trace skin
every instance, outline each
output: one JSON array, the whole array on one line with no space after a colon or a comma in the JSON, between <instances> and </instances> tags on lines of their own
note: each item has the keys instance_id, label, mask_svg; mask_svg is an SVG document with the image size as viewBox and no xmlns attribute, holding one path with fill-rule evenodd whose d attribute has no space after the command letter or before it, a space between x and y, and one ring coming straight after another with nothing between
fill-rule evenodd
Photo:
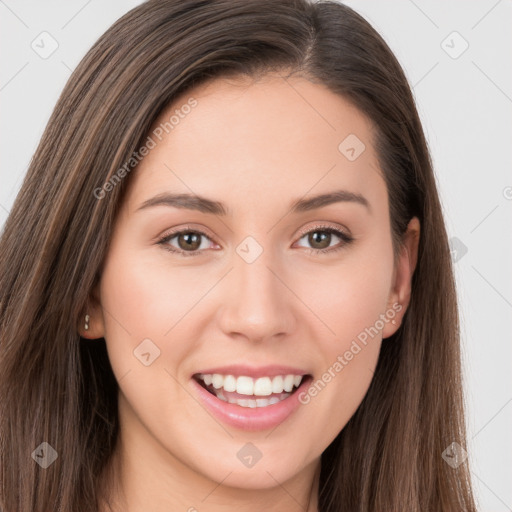
<instances>
[{"instance_id":1,"label":"skin","mask_svg":"<svg viewBox=\"0 0 512 512\"><path fill-rule=\"evenodd\" d=\"M99 286L91 293L89 330L80 332L85 338L105 338L112 367L119 384L120 442L113 461L116 486L111 491L114 506L130 512L207 511L317 511L320 456L354 414L370 384L382 341L398 329L410 299L411 278L415 267L420 226L417 218L412 219L395 267L393 259L387 191L372 144L372 124L346 100L322 86L297 77L288 80L268 74L260 81L215 79L178 98L157 121L156 126L193 96L199 104L153 148L129 178L130 182L116 225ZM354 339L399 302L403 308L364 347L307 405L302 405L286 421L273 430L247 432L216 421L197 400L190 376L204 368L245 362L252 365L285 364L304 369L318 380L350 347ZM233 213L225 217L162 205L137 211L142 202L162 192L192 193L223 202ZM291 201L341 188L365 196L371 208L352 202L340 202L297 214L290 213ZM173 228L190 228L207 233L193 258L171 253L156 242ZM350 232L355 240L336 252L311 254L307 248L339 247L344 242L336 236L319 245L298 230L314 231L318 223ZM150 366L144 366L132 353L144 338L150 338L162 353ZM352 132L367 146L357 160L349 161L337 147ZM236 247L249 235L264 249L261 255L250 265L236 253ZM264 455L251 469L243 465L235 454L249 441ZM175 237L168 245L185 250L184 237Z\"/></svg>"}]
</instances>

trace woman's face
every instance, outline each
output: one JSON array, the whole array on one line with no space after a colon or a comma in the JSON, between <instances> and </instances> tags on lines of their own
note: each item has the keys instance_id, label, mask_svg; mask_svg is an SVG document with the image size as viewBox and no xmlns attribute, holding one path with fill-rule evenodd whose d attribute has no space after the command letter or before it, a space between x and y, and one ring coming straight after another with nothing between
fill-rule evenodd
<instances>
[{"instance_id":1,"label":"woman's face","mask_svg":"<svg viewBox=\"0 0 512 512\"><path fill-rule=\"evenodd\" d=\"M124 446L143 464L148 459L167 474L194 475L235 487L255 489L270 488L316 466L323 451L343 429L360 404L372 379L382 340L397 330L408 302L415 248L401 254L394 268L387 191L372 144L371 124L355 107L322 86L297 78L266 77L257 83L218 79L181 96L155 123L145 157L129 177L130 185L116 224L97 295L102 310L90 320L97 335L105 337L112 367L120 386L119 409ZM323 200L311 198L338 193Z\"/></svg>"}]
</instances>

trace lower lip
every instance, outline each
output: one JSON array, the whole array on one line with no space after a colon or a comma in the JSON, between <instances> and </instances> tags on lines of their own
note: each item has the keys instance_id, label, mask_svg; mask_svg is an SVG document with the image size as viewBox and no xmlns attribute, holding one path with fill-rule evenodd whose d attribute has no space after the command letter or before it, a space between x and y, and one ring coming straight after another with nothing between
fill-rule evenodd
<instances>
[{"instance_id":1,"label":"lower lip","mask_svg":"<svg viewBox=\"0 0 512 512\"><path fill-rule=\"evenodd\" d=\"M236 404L232 404L219 399L204 388L193 378L192 381L198 393L201 400L212 414L217 418L225 423L237 428L250 431L270 429L276 427L287 419L301 404L298 399L300 393L308 387L312 377L306 377L299 387L288 397L275 404L269 405L265 407L257 407L253 408L240 406Z\"/></svg>"}]
</instances>

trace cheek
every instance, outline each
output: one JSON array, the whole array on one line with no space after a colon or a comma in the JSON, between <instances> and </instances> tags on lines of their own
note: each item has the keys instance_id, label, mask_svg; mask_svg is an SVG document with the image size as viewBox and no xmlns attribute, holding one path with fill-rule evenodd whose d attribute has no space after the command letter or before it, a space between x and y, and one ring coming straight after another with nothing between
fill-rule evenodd
<instances>
[{"instance_id":1,"label":"cheek","mask_svg":"<svg viewBox=\"0 0 512 512\"><path fill-rule=\"evenodd\" d=\"M318 337L324 353L331 354L342 349L361 333L377 324L378 331L383 329L379 317L385 313L392 282L393 264L391 245L380 253L361 250L351 253L347 252L336 266L322 266L317 264L314 271L307 273L310 277L300 279L301 287L297 294L307 298L307 305L322 321L325 329L321 329L324 335Z\"/></svg>"},{"instance_id":2,"label":"cheek","mask_svg":"<svg viewBox=\"0 0 512 512\"><path fill-rule=\"evenodd\" d=\"M392 247L382 239L380 247L384 250L377 252L360 250L354 256L348 255L337 269L324 269L312 279L302 293L311 299L312 308L329 328L322 328L322 333L316 336L317 351L321 356L322 366L302 402L311 408L312 428L323 429L326 437L333 439L352 417L363 399L372 380L379 354L382 340L382 329L393 317L385 313L392 281L393 268Z\"/></svg>"},{"instance_id":3,"label":"cheek","mask_svg":"<svg viewBox=\"0 0 512 512\"><path fill-rule=\"evenodd\" d=\"M145 367L137 357L139 347L145 347L143 353L150 352L151 369L160 365L165 346L164 342L169 336L165 336L176 321L176 314L181 311L179 295L176 291L176 282L163 283L160 271L133 250L121 243L113 243L106 262L101 281L101 300L103 308L106 341L110 360L115 374L119 378L128 371L137 371Z\"/></svg>"},{"instance_id":4,"label":"cheek","mask_svg":"<svg viewBox=\"0 0 512 512\"><path fill-rule=\"evenodd\" d=\"M175 378L179 364L194 347L186 342L187 336L183 331L188 326L185 315L204 292L181 273L174 272L171 280L169 269L155 260L154 255L150 261L139 248L138 253L127 245L119 243L112 245L103 273L101 283L101 300L104 314L105 336L110 363L124 397L124 414L130 417L132 407L138 418L148 425L152 424L151 418L166 416L162 406L172 396L179 397L179 387ZM179 339L180 343L173 343L173 339Z\"/></svg>"},{"instance_id":5,"label":"cheek","mask_svg":"<svg viewBox=\"0 0 512 512\"><path fill-rule=\"evenodd\" d=\"M113 335L120 332L120 327L124 328L124 339L129 335L132 341L147 337L163 340L169 338L171 330L198 300L210 284L202 281L197 273L175 271L171 273L163 253L161 258L155 258L153 248L153 254L137 251L121 245L113 248L106 263L102 279L102 303L107 311L105 320L107 333L112 340L120 337Z\"/></svg>"},{"instance_id":6,"label":"cheek","mask_svg":"<svg viewBox=\"0 0 512 512\"><path fill-rule=\"evenodd\" d=\"M200 299L206 295L214 282L211 272L197 272L182 268L172 268L164 248L155 258L155 249L145 252L133 249L128 244L113 243L105 265L101 283L101 300L104 307L105 337L108 353L112 368L118 380L124 379L121 386L130 397L129 382L138 382L133 397L140 396L148 408L155 389L169 389L176 385L171 376L177 376L182 362L196 349L196 343L207 317L202 318L200 313L203 303ZM124 378L129 372L129 378Z\"/></svg>"}]
</instances>

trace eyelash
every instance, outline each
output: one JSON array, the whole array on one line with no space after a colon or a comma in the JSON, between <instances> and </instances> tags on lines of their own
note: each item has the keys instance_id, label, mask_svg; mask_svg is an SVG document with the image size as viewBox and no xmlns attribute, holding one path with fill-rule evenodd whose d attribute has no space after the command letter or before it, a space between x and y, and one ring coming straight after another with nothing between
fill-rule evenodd
<instances>
[{"instance_id":1,"label":"eyelash","mask_svg":"<svg viewBox=\"0 0 512 512\"><path fill-rule=\"evenodd\" d=\"M345 248L348 245L354 241L354 238L343 231L332 227L319 225L307 231L301 233L299 240L310 233L317 232L324 232L334 234L339 237L342 241L341 245L333 248L317 249L303 247L308 253L316 255L326 253L333 253ZM170 233L159 239L157 243L163 246L164 249L172 253L188 257L200 255L204 251L183 251L169 245L168 242L177 236L183 234L195 234L210 238L207 234L201 231L193 229L186 228L181 230Z\"/></svg>"}]
</instances>

